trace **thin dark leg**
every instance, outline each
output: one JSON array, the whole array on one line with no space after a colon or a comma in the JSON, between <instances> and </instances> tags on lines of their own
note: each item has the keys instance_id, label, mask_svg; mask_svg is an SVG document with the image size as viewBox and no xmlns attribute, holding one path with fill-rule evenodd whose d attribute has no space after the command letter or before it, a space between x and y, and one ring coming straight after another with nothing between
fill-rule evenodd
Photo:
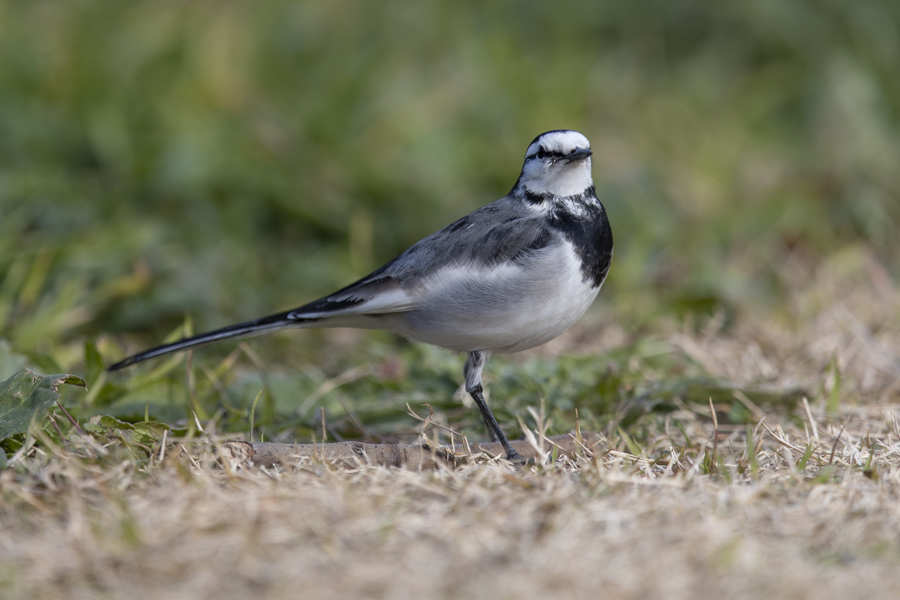
<instances>
[{"instance_id":1,"label":"thin dark leg","mask_svg":"<svg viewBox=\"0 0 900 600\"><path fill-rule=\"evenodd\" d=\"M506 453L506 458L511 461L519 460L523 460L521 456L512 448L484 399L482 386L480 384L477 388L467 390L475 401L482 415L484 421L491 436L494 441L499 441Z\"/></svg>"},{"instance_id":2,"label":"thin dark leg","mask_svg":"<svg viewBox=\"0 0 900 600\"><path fill-rule=\"evenodd\" d=\"M523 457L513 450L488 406L484 398L481 376L487 357L483 351L474 351L469 353L465 365L464 371L466 382L466 391L470 394L477 404L492 440L500 442L507 455L507 459L521 461Z\"/></svg>"}]
</instances>

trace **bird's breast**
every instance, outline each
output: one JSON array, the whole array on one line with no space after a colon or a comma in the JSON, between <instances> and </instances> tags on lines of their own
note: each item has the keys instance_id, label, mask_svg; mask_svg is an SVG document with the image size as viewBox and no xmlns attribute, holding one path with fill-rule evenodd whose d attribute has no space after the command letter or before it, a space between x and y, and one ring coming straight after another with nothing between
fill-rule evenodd
<instances>
[{"instance_id":1,"label":"bird's breast","mask_svg":"<svg viewBox=\"0 0 900 600\"><path fill-rule=\"evenodd\" d=\"M494 352L516 352L540 345L562 334L581 317L595 298L601 287L583 275L583 261L571 243L561 238L558 242L513 262L488 265L462 264L445 267L421 281L417 287L409 291L415 298L416 309L392 316L390 328L412 339L458 351L488 350Z\"/></svg>"}]
</instances>

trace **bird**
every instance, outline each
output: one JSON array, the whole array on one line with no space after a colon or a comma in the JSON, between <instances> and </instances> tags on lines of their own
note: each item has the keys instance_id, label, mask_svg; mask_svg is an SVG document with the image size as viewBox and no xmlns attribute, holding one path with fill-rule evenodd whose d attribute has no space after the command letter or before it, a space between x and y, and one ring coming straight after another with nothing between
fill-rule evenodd
<instances>
[{"instance_id":1,"label":"bird","mask_svg":"<svg viewBox=\"0 0 900 600\"><path fill-rule=\"evenodd\" d=\"M288 329L345 327L388 330L412 340L466 354L463 371L465 389L477 405L491 438L500 443L509 461L523 460L506 438L484 397L483 370L490 355L525 351L558 337L582 317L597 296L608 274L613 254L612 227L591 178L591 144L585 136L573 130L553 130L538 135L527 147L522 170L509 194L470 213L420 241L371 274L327 296L294 309L200 334L140 352L107 367L112 372L148 359L213 342Z\"/></svg>"}]
</instances>

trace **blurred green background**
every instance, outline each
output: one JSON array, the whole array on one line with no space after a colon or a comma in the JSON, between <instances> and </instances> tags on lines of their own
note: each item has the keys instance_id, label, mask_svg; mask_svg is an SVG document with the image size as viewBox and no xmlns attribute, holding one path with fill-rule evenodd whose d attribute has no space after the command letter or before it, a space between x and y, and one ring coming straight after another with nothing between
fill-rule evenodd
<instances>
[{"instance_id":1,"label":"blurred green background","mask_svg":"<svg viewBox=\"0 0 900 600\"><path fill-rule=\"evenodd\" d=\"M328 2L0 2L0 335L6 370L24 362L41 371L87 373L92 391L80 409L128 414L150 410L165 419L183 418L186 407L242 422L261 382L270 390L262 423L309 423L311 411L288 419L305 397L348 367L374 361L384 376L361 378L352 398L381 394L395 414L405 401L447 401L459 382L460 360L445 353L407 346L384 334L365 334L341 345L326 333L294 333L251 345L270 366L259 372L243 355L192 382L171 362L107 379L98 366L160 341L190 316L197 332L309 302L367 273L433 230L506 193L515 181L528 142L546 129L576 128L592 140L594 179L614 226L615 262L594 314L613 315L631 331L647 330L657 319L783 311L785 293L824 260L847 247L865 246L898 275L897 224L900 219L900 4L894 0L801 2L685 3L653 2ZM213 365L235 345L196 356Z\"/></svg>"}]
</instances>

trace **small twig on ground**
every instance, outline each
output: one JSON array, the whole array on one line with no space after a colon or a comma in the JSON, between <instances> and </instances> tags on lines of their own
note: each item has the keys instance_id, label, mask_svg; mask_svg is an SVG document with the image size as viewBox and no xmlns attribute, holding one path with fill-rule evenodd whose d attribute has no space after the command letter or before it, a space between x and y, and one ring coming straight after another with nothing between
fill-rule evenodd
<instances>
[{"instance_id":1,"label":"small twig on ground","mask_svg":"<svg viewBox=\"0 0 900 600\"><path fill-rule=\"evenodd\" d=\"M712 461L718 471L718 440L719 430L717 418L713 402L711 397L709 397L709 405L714 426L714 435L713 454Z\"/></svg>"},{"instance_id":2,"label":"small twig on ground","mask_svg":"<svg viewBox=\"0 0 900 600\"><path fill-rule=\"evenodd\" d=\"M829 460L829 465L833 464L834 459L838 445L841 441L841 438L850 419L856 409L852 409L844 420L841 426L841 428L834 442Z\"/></svg>"},{"instance_id":3,"label":"small twig on ground","mask_svg":"<svg viewBox=\"0 0 900 600\"><path fill-rule=\"evenodd\" d=\"M168 433L168 430L164 430L162 438L160 445L159 462L163 462L165 457L165 452Z\"/></svg>"},{"instance_id":4,"label":"small twig on ground","mask_svg":"<svg viewBox=\"0 0 900 600\"><path fill-rule=\"evenodd\" d=\"M63 443L67 442L66 438L61 431L55 419L52 414L48 414L49 419L53 427L60 439Z\"/></svg>"},{"instance_id":5,"label":"small twig on ground","mask_svg":"<svg viewBox=\"0 0 900 600\"><path fill-rule=\"evenodd\" d=\"M464 437L462 433L457 432L451 428L432 421L434 413L433 407L428 403L421 405L429 408L429 415L426 417L422 417L412 410L409 404L406 404L408 415L423 423L420 433L424 433L425 429L432 426L442 430L448 433L452 436Z\"/></svg>"},{"instance_id":6,"label":"small twig on ground","mask_svg":"<svg viewBox=\"0 0 900 600\"><path fill-rule=\"evenodd\" d=\"M57 400L56 402L57 406L62 410L68 419L73 425L80 435L86 436L86 434L75 419L71 415Z\"/></svg>"},{"instance_id":7,"label":"small twig on ground","mask_svg":"<svg viewBox=\"0 0 900 600\"><path fill-rule=\"evenodd\" d=\"M480 442L472 446L473 453L455 453L452 446L433 447L428 445L410 444L368 444L357 442L346 442L323 444L293 444L239 441L224 442L218 449L218 453L230 461L233 466L287 466L303 458L308 458L353 466L365 464L423 469L437 468L440 464L456 465L469 457L482 453L492 456L501 456L505 453L498 442ZM547 438L563 455L574 457L577 450L582 450L573 435L568 434ZM511 446L526 459L539 458L535 449L527 440L510 441ZM589 449L600 441L601 437L597 433L581 431L582 441Z\"/></svg>"}]
</instances>

